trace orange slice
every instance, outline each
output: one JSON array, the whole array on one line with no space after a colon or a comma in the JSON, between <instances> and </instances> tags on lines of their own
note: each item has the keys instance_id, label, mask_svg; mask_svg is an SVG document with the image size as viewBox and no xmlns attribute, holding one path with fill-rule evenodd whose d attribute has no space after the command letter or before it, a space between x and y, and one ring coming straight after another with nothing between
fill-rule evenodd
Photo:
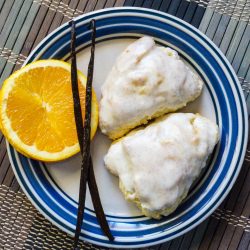
<instances>
[{"instance_id":1,"label":"orange slice","mask_svg":"<svg viewBox=\"0 0 250 250\"><path fill-rule=\"evenodd\" d=\"M59 60L40 60L30 64L17 71L4 82L0 95L0 118L1 130L9 142L20 152L29 157L43 161L57 161L65 159L79 152L79 148L74 117L73 100L71 87L70 64ZM92 102L92 106L91 137L93 138L98 125L98 105L95 93L93 91ZM78 82L83 118L85 113L85 95L86 77L78 70Z\"/></svg>"}]
</instances>

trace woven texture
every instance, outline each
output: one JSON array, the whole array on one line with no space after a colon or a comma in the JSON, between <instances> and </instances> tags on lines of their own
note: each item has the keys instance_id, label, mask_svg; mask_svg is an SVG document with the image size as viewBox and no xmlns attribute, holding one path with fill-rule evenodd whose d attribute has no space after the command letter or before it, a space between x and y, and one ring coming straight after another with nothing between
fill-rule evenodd
<instances>
[{"instance_id":1,"label":"woven texture","mask_svg":"<svg viewBox=\"0 0 250 250\"><path fill-rule=\"evenodd\" d=\"M250 0L138 0L1 0L0 1L0 83L6 79L11 73L19 68L32 50L42 39L60 25L75 17L93 10L117 6L130 6L152 8L174 15L192 24L208 36L221 50L232 64L234 69L238 76L250 111L250 42ZM54 226L41 215L33 206L23 193L18 184L13 174L6 151L5 140L0 133L0 249L71 249L72 243L72 238ZM174 240L146 249L183 249L249 249L250 235L250 173L249 169L250 161L250 148L249 148L240 174L237 181L229 195L217 210L204 222L188 233ZM104 249L85 242L81 242L81 249Z\"/></svg>"},{"instance_id":2,"label":"woven texture","mask_svg":"<svg viewBox=\"0 0 250 250\"><path fill-rule=\"evenodd\" d=\"M67 250L72 248L73 241L72 238L65 233L59 230L49 222L39 213L37 211L22 192L14 192L9 187L1 186L0 189L0 210L1 214L0 221L0 246L4 249L56 249L60 250L63 249ZM81 242L78 246L82 249L98 249L90 244Z\"/></svg>"}]
</instances>

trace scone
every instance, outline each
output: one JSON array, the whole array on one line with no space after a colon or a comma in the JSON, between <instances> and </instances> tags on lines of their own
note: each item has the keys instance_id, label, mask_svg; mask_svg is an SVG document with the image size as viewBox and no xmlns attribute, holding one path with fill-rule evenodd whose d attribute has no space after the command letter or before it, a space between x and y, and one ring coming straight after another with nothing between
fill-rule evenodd
<instances>
[{"instance_id":1,"label":"scone","mask_svg":"<svg viewBox=\"0 0 250 250\"><path fill-rule=\"evenodd\" d=\"M102 87L102 98L100 102L99 123L101 129L103 133L108 135L112 139L119 138L138 125L145 124L151 119L184 107L189 102L197 98L201 92L203 83L197 74L180 59L177 52L169 48L160 47L156 45L152 37L145 36L137 40L127 47L127 48L118 58Z\"/></svg>"},{"instance_id":2,"label":"scone","mask_svg":"<svg viewBox=\"0 0 250 250\"><path fill-rule=\"evenodd\" d=\"M185 113L177 113L164 116L145 128L133 131L126 136L113 143L104 159L106 167L115 175L119 177L119 186L124 195L127 200L135 202L144 215L158 219L173 212L182 201L186 197L190 187L201 171L206 165L207 158L212 152L219 138L218 126L206 118L197 114Z\"/></svg>"}]
</instances>

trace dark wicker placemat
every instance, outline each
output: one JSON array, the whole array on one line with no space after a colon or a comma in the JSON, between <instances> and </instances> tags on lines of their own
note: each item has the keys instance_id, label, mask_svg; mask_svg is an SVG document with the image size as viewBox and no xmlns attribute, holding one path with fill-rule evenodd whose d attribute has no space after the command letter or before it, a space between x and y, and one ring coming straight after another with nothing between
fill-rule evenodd
<instances>
[{"instance_id":1,"label":"dark wicker placemat","mask_svg":"<svg viewBox=\"0 0 250 250\"><path fill-rule=\"evenodd\" d=\"M9 187L1 185L0 188L0 244L4 249L59 249L57 250L66 249L64 250L72 249L73 243L73 238L63 232L53 225L40 214L37 211L24 194L24 193L20 191L16 192L12 191ZM81 242L79 246L82 249L99 249L88 243Z\"/></svg>"},{"instance_id":2,"label":"dark wicker placemat","mask_svg":"<svg viewBox=\"0 0 250 250\"><path fill-rule=\"evenodd\" d=\"M250 86L250 27L249 23L250 13L250 0L244 0L149 0L14 0L0 0L0 83L9 76L12 72L20 67L32 49L48 34L62 24L79 15L93 10L122 5L151 8L172 14L190 23L199 29L215 42L232 64L240 80L250 111L250 100L249 96ZM72 238L54 226L37 211L22 192L13 174L6 151L5 140L0 133L0 249L71 249ZM148 248L152 249L248 249L250 240L250 173L249 169L250 155L250 148L249 148L240 174L236 183L227 198L211 217L185 235L164 244ZM81 249L102 249L90 244L81 242Z\"/></svg>"}]
</instances>

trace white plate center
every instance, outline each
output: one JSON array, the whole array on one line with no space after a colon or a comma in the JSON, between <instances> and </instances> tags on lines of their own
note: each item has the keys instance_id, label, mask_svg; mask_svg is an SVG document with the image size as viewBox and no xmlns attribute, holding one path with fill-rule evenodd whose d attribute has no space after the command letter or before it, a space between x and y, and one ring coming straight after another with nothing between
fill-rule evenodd
<instances>
[{"instance_id":1,"label":"white plate center","mask_svg":"<svg viewBox=\"0 0 250 250\"><path fill-rule=\"evenodd\" d=\"M118 178L115 177L107 171L104 165L103 159L110 145L111 141L98 130L98 131L92 143L92 155L95 173L101 198L105 212L110 215L123 216L137 216L141 214L134 204L126 201L119 189L118 184ZM108 73L111 69L117 57L134 39L115 39L99 43L96 46L94 80L93 85L99 101L101 93L100 91L102 85L105 80ZM65 161L51 164L47 164L48 170L54 181L58 186L62 190L71 198L76 201L78 200L80 173L80 156L77 155ZM212 100L206 87L204 87L202 94L197 100L190 104L182 111L187 112L199 113L212 120L215 121L215 112ZM88 48L78 54L77 59L78 69L87 74L87 68L90 56L90 49ZM91 209L93 208L90 196L88 191L86 202L86 206Z\"/></svg>"}]
</instances>

